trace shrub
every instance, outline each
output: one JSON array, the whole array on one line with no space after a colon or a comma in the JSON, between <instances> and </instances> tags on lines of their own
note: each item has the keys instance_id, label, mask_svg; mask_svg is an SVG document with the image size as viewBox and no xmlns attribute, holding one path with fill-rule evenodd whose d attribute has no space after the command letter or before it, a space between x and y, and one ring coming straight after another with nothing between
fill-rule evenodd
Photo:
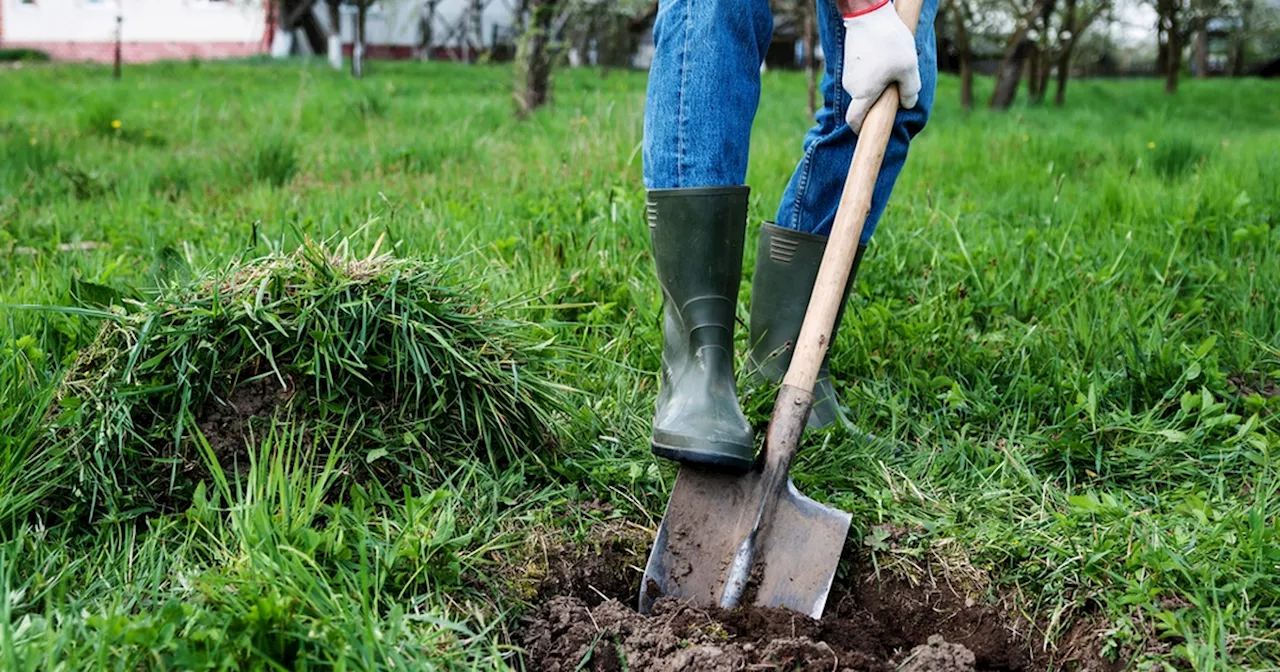
<instances>
[{"instance_id":1,"label":"shrub","mask_svg":"<svg viewBox=\"0 0 1280 672\"><path fill-rule=\"evenodd\" d=\"M29 48L0 48L0 62L49 62L51 58L48 53L37 49Z\"/></svg>"}]
</instances>

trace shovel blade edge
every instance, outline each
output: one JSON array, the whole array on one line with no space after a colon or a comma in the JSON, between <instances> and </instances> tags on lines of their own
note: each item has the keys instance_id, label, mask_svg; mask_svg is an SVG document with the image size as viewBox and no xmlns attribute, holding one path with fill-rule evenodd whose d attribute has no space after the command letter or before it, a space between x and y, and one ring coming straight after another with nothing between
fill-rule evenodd
<instances>
[{"instance_id":1,"label":"shovel blade edge","mask_svg":"<svg viewBox=\"0 0 1280 672\"><path fill-rule=\"evenodd\" d=\"M778 499L772 523L757 539L755 571L760 578L755 588L753 603L759 606L782 607L805 614L816 620L822 617L851 523L851 514L819 503L799 492L789 479L786 488Z\"/></svg>"}]
</instances>

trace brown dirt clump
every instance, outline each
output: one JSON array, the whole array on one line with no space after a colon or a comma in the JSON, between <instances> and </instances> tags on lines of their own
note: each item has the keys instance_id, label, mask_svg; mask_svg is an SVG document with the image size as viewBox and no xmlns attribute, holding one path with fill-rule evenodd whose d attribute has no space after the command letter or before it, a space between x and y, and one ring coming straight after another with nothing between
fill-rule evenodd
<instances>
[{"instance_id":1,"label":"brown dirt clump","mask_svg":"<svg viewBox=\"0 0 1280 672\"><path fill-rule=\"evenodd\" d=\"M975 657L972 651L961 645L946 642L944 638L935 634L923 645L915 647L898 669L902 672L958 672L975 670Z\"/></svg>"},{"instance_id":2,"label":"brown dirt clump","mask_svg":"<svg viewBox=\"0 0 1280 672\"><path fill-rule=\"evenodd\" d=\"M608 537L578 548L565 547L546 551L546 571L532 609L525 616L514 638L524 651L523 665L532 672L643 670L665 671L780 670L955 672L1042 670L1043 664L1033 659L1029 629L999 607L974 603L947 590L912 584L906 580L877 574L870 566L857 565L833 587L824 618L818 621L785 609L747 607L733 610L703 609L668 599L658 600L651 616L641 616L634 608L648 546L628 537Z\"/></svg>"},{"instance_id":3,"label":"brown dirt clump","mask_svg":"<svg viewBox=\"0 0 1280 672\"><path fill-rule=\"evenodd\" d=\"M647 552L645 537L624 528L612 529L608 536L594 537L579 546L564 541L538 553L540 563L545 566L539 571L534 589L541 600L556 596L574 597L591 609L610 599L630 604L631 596L638 594Z\"/></svg>"},{"instance_id":4,"label":"brown dirt clump","mask_svg":"<svg viewBox=\"0 0 1280 672\"><path fill-rule=\"evenodd\" d=\"M663 672L685 670L712 672L747 670L782 670L806 672L837 670L879 672L900 669L911 672L975 672L975 653L936 634L905 653L886 651L872 635L879 630L871 620L855 623L839 619L821 623L782 609L752 608L728 612L716 609L702 610L667 598L658 601L650 618L613 599L591 608L575 597L554 597L537 610L521 634L531 671L564 672L581 669L608 672L625 669Z\"/></svg>"},{"instance_id":5,"label":"brown dirt clump","mask_svg":"<svg viewBox=\"0 0 1280 672\"><path fill-rule=\"evenodd\" d=\"M283 389L276 377L262 377L238 385L221 400L209 400L197 421L197 426L221 464L230 465L233 458L243 456L247 442L269 422L277 409L287 402L293 391L292 384Z\"/></svg>"},{"instance_id":6,"label":"brown dirt clump","mask_svg":"<svg viewBox=\"0 0 1280 672\"><path fill-rule=\"evenodd\" d=\"M1102 653L1106 640L1101 634L1106 628L1105 620L1095 617L1086 617L1079 620L1072 626L1059 643L1057 655L1061 660L1062 666L1067 667L1075 672L1119 672L1125 668L1125 660L1111 661ZM1160 646L1153 638L1152 643L1156 646Z\"/></svg>"},{"instance_id":7,"label":"brown dirt clump","mask_svg":"<svg viewBox=\"0 0 1280 672\"><path fill-rule=\"evenodd\" d=\"M947 589L913 584L905 579L876 573L871 567L854 567L850 579L837 584L828 603L827 618L841 619L860 613L869 614L881 628L879 636L885 646L902 652L928 642L931 636L940 635L948 642L964 646L974 654L976 669L1017 671L1038 669L1033 663L1027 636L1030 626L1011 616L999 605L980 603Z\"/></svg>"},{"instance_id":8,"label":"brown dirt clump","mask_svg":"<svg viewBox=\"0 0 1280 672\"><path fill-rule=\"evenodd\" d=\"M1270 399L1280 396L1280 387L1273 381L1266 378L1261 374L1254 374L1237 373L1227 376L1227 382L1235 388L1241 397L1246 397L1256 393L1266 399Z\"/></svg>"}]
</instances>

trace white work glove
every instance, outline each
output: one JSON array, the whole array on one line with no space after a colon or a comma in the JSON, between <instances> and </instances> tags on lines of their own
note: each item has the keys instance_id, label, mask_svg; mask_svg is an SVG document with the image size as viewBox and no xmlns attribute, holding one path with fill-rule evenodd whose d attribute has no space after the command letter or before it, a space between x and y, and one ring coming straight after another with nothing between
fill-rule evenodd
<instances>
[{"instance_id":1,"label":"white work glove","mask_svg":"<svg viewBox=\"0 0 1280 672\"><path fill-rule=\"evenodd\" d=\"M887 87L893 83L898 84L901 108L909 109L915 106L921 86L917 53L913 35L897 14L892 3L886 1L875 9L844 18L845 34L842 86L852 99L846 114L846 122L856 132L860 131L863 122L871 107Z\"/></svg>"}]
</instances>

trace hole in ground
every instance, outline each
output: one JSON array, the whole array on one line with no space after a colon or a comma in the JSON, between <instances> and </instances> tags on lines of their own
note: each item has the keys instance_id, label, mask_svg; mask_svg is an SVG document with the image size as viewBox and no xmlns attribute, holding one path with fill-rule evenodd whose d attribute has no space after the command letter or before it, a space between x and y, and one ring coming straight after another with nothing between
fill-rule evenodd
<instances>
[{"instance_id":1,"label":"hole in ground","mask_svg":"<svg viewBox=\"0 0 1280 672\"><path fill-rule=\"evenodd\" d=\"M749 607L734 610L700 609L668 600L659 601L651 617L638 614L635 604L650 539L613 529L588 545L549 550L546 577L539 585L535 605L524 616L514 639L524 651L523 668L532 672L643 670L820 670L932 672L1045 670L1062 666L1099 671L1120 669L1093 654L1051 664L1037 660L1027 624L995 606L972 603L944 588L921 587L899 578L876 574L868 564L855 564L833 588L823 620L817 621L787 610Z\"/></svg>"}]
</instances>

